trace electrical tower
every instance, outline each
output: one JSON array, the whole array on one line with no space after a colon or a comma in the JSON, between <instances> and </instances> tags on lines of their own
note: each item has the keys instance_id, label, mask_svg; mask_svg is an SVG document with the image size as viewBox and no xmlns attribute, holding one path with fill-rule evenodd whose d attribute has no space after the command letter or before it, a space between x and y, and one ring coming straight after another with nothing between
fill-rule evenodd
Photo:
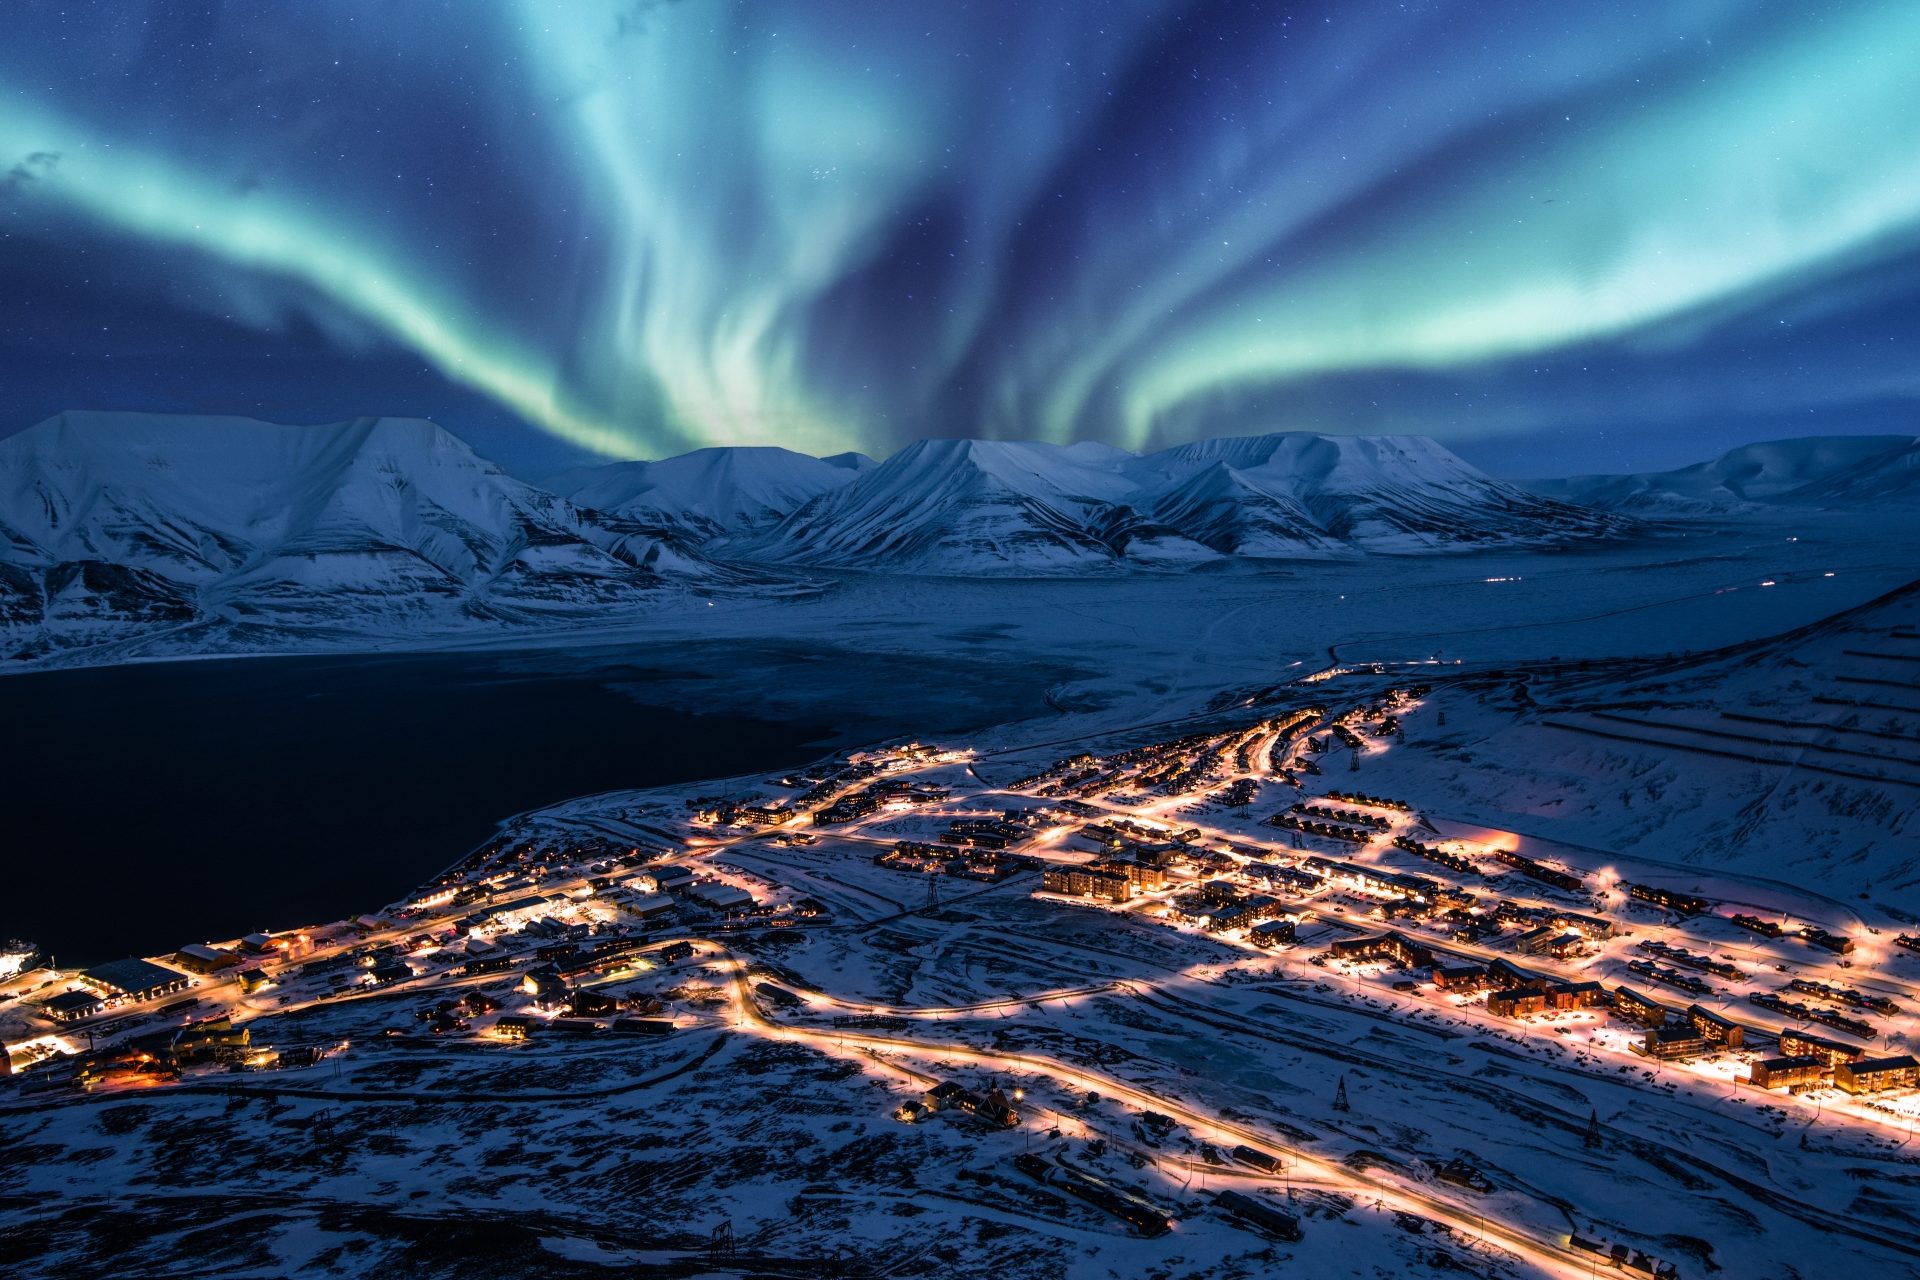
<instances>
[{"instance_id":1,"label":"electrical tower","mask_svg":"<svg viewBox=\"0 0 1920 1280\"><path fill-rule=\"evenodd\" d=\"M926 909L930 911L939 909L942 904L940 882L942 877L937 873L929 875L927 882Z\"/></svg>"},{"instance_id":2,"label":"electrical tower","mask_svg":"<svg viewBox=\"0 0 1920 1280\"><path fill-rule=\"evenodd\" d=\"M1333 1103L1333 1109L1340 1112L1347 1112L1351 1110L1345 1083L1345 1077L1343 1073L1338 1082L1336 1093Z\"/></svg>"},{"instance_id":3,"label":"electrical tower","mask_svg":"<svg viewBox=\"0 0 1920 1280\"><path fill-rule=\"evenodd\" d=\"M1588 1149L1598 1149L1602 1146L1597 1114L1597 1107L1591 1111L1589 1124L1583 1137L1583 1145Z\"/></svg>"}]
</instances>

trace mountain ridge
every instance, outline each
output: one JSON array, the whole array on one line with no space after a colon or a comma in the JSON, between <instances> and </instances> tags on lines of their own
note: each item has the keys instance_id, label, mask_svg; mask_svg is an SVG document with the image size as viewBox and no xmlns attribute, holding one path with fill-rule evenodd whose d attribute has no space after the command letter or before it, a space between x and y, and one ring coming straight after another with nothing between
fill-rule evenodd
<instances>
[{"instance_id":1,"label":"mountain ridge","mask_svg":"<svg viewBox=\"0 0 1920 1280\"><path fill-rule=\"evenodd\" d=\"M1707 460L1669 471L1589 475L1522 482L1531 492L1613 511L1665 516L1721 514L1766 507L1907 500L1920 496L1920 437L1908 435L1794 437L1749 443Z\"/></svg>"},{"instance_id":2,"label":"mountain ridge","mask_svg":"<svg viewBox=\"0 0 1920 1280\"><path fill-rule=\"evenodd\" d=\"M230 417L70 411L0 441L0 657L33 660L91 646L139 645L168 630L184 634L175 649L257 651L317 638L345 644L408 642L502 628L576 627L725 593L819 591L816 569L981 578L1182 571L1260 560L1322 560L1548 546L1631 533L1634 522L1530 493L1485 476L1429 439L1284 433L1203 441L1142 455L1105 445L952 439L916 441L880 464L856 454L823 459L773 448L699 450L676 458L578 469L554 480L564 495L516 479L445 429L422 419L364 417L310 427Z\"/></svg>"},{"instance_id":3,"label":"mountain ridge","mask_svg":"<svg viewBox=\"0 0 1920 1280\"><path fill-rule=\"evenodd\" d=\"M775 527L718 545L727 553L771 562L948 573L1047 571L1135 563L1195 562L1217 557L1327 559L1373 554L1423 554L1544 545L1631 532L1631 522L1493 480L1425 437L1334 437L1307 432L1204 440L1140 456L1104 446L961 440L918 441L852 481L811 500ZM1108 533L1117 527L1150 529L1140 552Z\"/></svg>"},{"instance_id":4,"label":"mountain ridge","mask_svg":"<svg viewBox=\"0 0 1920 1280\"><path fill-rule=\"evenodd\" d=\"M362 418L314 427L290 427L241 418L71 412L0 442L0 619L14 629L38 630L27 647L83 640L101 627L134 620L301 628L368 627L407 635L484 621L527 622L555 612L621 606L672 585L707 590L740 579L740 570L715 565L665 531L593 514L513 478L444 429L421 419Z\"/></svg>"}]
</instances>

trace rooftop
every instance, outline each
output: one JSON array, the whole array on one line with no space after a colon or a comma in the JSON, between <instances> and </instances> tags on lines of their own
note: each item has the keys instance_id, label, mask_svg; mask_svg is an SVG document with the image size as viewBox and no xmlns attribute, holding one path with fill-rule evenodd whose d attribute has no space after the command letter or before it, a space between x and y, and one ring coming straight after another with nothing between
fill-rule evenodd
<instances>
[{"instance_id":1,"label":"rooftop","mask_svg":"<svg viewBox=\"0 0 1920 1280\"><path fill-rule=\"evenodd\" d=\"M44 1002L46 1008L58 1014L65 1014L85 1011L99 1006L101 1002L100 997L91 992L80 990L68 990L50 998Z\"/></svg>"},{"instance_id":2,"label":"rooftop","mask_svg":"<svg viewBox=\"0 0 1920 1280\"><path fill-rule=\"evenodd\" d=\"M117 994L140 995L160 988L188 983L189 979L184 973L141 959L129 957L95 966L83 972L83 980Z\"/></svg>"}]
</instances>

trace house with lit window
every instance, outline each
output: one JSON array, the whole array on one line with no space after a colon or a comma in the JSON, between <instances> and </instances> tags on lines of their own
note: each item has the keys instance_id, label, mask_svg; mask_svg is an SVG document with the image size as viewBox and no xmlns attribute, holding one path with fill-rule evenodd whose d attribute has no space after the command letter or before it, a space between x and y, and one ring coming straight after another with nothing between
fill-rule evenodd
<instances>
[{"instance_id":1,"label":"house with lit window","mask_svg":"<svg viewBox=\"0 0 1920 1280\"><path fill-rule=\"evenodd\" d=\"M1865 1050L1860 1047L1796 1031L1783 1031L1779 1038L1779 1048L1784 1055L1797 1057L1801 1056L1818 1058L1831 1068L1843 1062L1851 1062L1864 1058Z\"/></svg>"},{"instance_id":2,"label":"house with lit window","mask_svg":"<svg viewBox=\"0 0 1920 1280\"><path fill-rule=\"evenodd\" d=\"M1690 1024L1675 1023L1649 1028L1644 1034L1642 1042L1634 1048L1643 1055L1657 1060L1668 1061L1700 1056L1708 1052L1711 1046Z\"/></svg>"},{"instance_id":3,"label":"house with lit window","mask_svg":"<svg viewBox=\"0 0 1920 1280\"><path fill-rule=\"evenodd\" d=\"M1765 1089L1806 1087L1820 1084L1830 1069L1824 1059L1818 1057L1789 1055L1755 1062L1749 1071L1749 1081L1757 1088Z\"/></svg>"},{"instance_id":4,"label":"house with lit window","mask_svg":"<svg viewBox=\"0 0 1920 1280\"><path fill-rule=\"evenodd\" d=\"M1718 1013L1696 1004L1688 1007L1686 1017L1693 1031L1713 1046L1733 1050L1743 1048L1746 1027Z\"/></svg>"},{"instance_id":5,"label":"house with lit window","mask_svg":"<svg viewBox=\"0 0 1920 1280\"><path fill-rule=\"evenodd\" d=\"M1920 1085L1920 1061L1910 1054L1887 1058L1838 1063L1834 1068L1834 1081L1837 1087L1851 1094L1873 1093L1898 1088L1910 1088Z\"/></svg>"}]
</instances>

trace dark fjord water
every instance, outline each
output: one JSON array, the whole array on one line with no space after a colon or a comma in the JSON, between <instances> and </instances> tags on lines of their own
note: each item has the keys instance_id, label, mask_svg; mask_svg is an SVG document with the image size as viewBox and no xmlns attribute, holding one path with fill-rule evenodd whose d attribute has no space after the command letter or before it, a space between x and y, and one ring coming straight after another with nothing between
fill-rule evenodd
<instances>
[{"instance_id":1,"label":"dark fjord water","mask_svg":"<svg viewBox=\"0 0 1920 1280\"><path fill-rule=\"evenodd\" d=\"M589 649L480 654L248 659L156 664L0 678L0 804L6 826L0 936L33 939L65 965L169 951L187 942L340 918L393 900L487 838L502 818L586 793L790 768L838 747L898 737L945 735L1042 712L1045 687L1058 673L961 662L919 663L796 646L707 645L678 651Z\"/></svg>"}]
</instances>

